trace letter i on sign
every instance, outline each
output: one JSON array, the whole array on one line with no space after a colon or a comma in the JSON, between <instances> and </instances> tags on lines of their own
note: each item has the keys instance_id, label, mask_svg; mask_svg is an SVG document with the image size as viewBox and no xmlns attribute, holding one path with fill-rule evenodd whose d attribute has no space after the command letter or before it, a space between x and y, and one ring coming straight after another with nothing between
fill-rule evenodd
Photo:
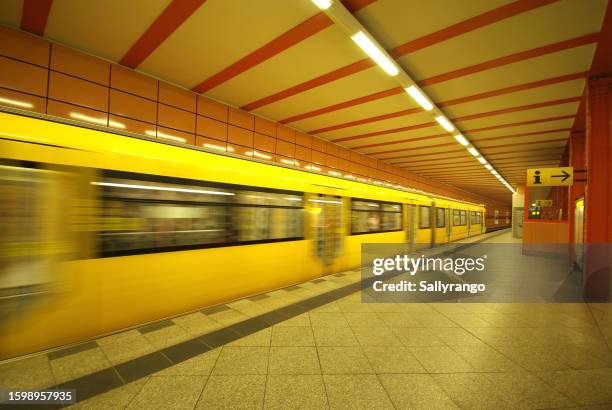
<instances>
[{"instance_id":1,"label":"letter i on sign","mask_svg":"<svg viewBox=\"0 0 612 410\"><path fill-rule=\"evenodd\" d=\"M541 184L541 172L538 170L537 169L534 173L534 180L533 184Z\"/></svg>"}]
</instances>

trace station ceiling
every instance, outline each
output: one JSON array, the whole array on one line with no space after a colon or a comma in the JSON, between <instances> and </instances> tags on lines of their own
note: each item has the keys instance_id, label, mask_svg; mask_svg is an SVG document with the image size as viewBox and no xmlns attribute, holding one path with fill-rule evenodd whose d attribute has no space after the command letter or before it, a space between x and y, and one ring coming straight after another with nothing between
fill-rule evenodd
<instances>
[{"instance_id":1,"label":"station ceiling","mask_svg":"<svg viewBox=\"0 0 612 410\"><path fill-rule=\"evenodd\" d=\"M3 0L1 23L39 33L49 39L119 63L337 143L414 172L490 197L507 199L509 191L424 111L351 40L350 36L309 0L98 0ZM343 4L473 144L511 184L523 183L526 168L559 165L572 128L583 127L585 80L604 41L602 29L610 20L607 0L426 0L343 0Z\"/></svg>"}]
</instances>

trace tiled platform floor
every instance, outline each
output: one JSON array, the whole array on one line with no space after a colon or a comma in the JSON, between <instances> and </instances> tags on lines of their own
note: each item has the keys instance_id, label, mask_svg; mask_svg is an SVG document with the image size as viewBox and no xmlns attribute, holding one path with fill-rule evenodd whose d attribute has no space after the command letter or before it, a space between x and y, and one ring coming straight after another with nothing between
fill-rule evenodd
<instances>
[{"instance_id":1,"label":"tiled platform floor","mask_svg":"<svg viewBox=\"0 0 612 410\"><path fill-rule=\"evenodd\" d=\"M612 304L488 304L464 303L434 304L362 304L359 292L352 292L313 308L303 308L302 301L358 282L359 272L346 272L154 324L73 347L0 365L0 386L26 388L48 387L81 378L108 390L78 403L74 408L340 408L434 408L465 409L569 408L612 409ZM512 242L509 232L488 239L495 242ZM261 315L278 309L292 317L286 320L273 314ZM258 321L243 322L252 317L269 318L269 324ZM248 323L229 328L245 336L220 330L237 323ZM302 306L303 313L292 310L291 306Z\"/></svg>"}]
</instances>

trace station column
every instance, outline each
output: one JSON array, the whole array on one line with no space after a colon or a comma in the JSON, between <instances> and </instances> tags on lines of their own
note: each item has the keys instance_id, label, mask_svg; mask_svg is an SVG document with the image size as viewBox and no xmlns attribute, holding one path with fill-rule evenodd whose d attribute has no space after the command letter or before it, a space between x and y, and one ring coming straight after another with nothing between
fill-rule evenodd
<instances>
[{"instance_id":1,"label":"station column","mask_svg":"<svg viewBox=\"0 0 612 410\"><path fill-rule=\"evenodd\" d=\"M606 75L595 78L590 78L587 85L586 102L586 136L585 147L587 176L588 180L585 193L584 266L584 277L583 284L585 297L596 300L607 300L610 296L610 254L609 249L612 245L612 94L612 75Z\"/></svg>"},{"instance_id":2,"label":"station column","mask_svg":"<svg viewBox=\"0 0 612 410\"><path fill-rule=\"evenodd\" d=\"M577 238L576 229L582 229L582 223L577 226L576 215L576 201L584 197L585 189L585 173L586 169L585 158L585 132L573 132L570 137L569 142L569 166L573 167L574 171L574 183L569 187L568 204L569 228L569 242L570 268L574 268L575 258L575 251L574 246L577 239L581 240L583 237Z\"/></svg>"}]
</instances>

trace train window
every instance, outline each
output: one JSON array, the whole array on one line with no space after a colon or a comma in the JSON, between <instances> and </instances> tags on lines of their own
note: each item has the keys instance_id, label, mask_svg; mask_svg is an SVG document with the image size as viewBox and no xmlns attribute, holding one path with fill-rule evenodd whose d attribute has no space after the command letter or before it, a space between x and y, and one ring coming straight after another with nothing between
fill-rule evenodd
<instances>
[{"instance_id":1,"label":"train window","mask_svg":"<svg viewBox=\"0 0 612 410\"><path fill-rule=\"evenodd\" d=\"M471 211L471 223L472 225L481 223L480 216L480 212L475 211Z\"/></svg>"},{"instance_id":2,"label":"train window","mask_svg":"<svg viewBox=\"0 0 612 410\"><path fill-rule=\"evenodd\" d=\"M464 210L453 210L453 225L456 226L463 226L467 224L467 220L466 211Z\"/></svg>"},{"instance_id":3,"label":"train window","mask_svg":"<svg viewBox=\"0 0 612 410\"><path fill-rule=\"evenodd\" d=\"M438 228L442 228L446 226L446 222L445 218L446 214L446 209L442 208L436 208L436 227Z\"/></svg>"},{"instance_id":4,"label":"train window","mask_svg":"<svg viewBox=\"0 0 612 410\"><path fill-rule=\"evenodd\" d=\"M402 204L358 199L352 199L351 204L351 234L358 234L397 231L402 230Z\"/></svg>"},{"instance_id":5,"label":"train window","mask_svg":"<svg viewBox=\"0 0 612 410\"><path fill-rule=\"evenodd\" d=\"M169 251L299 239L303 239L303 194L287 191L260 191L250 187L210 183L199 181L106 171L102 179L91 184L98 186L102 203L101 226L98 236L102 256L111 256Z\"/></svg>"},{"instance_id":6,"label":"train window","mask_svg":"<svg viewBox=\"0 0 612 410\"><path fill-rule=\"evenodd\" d=\"M423 229L430 228L431 226L431 208L428 206L419 206L419 229Z\"/></svg>"}]
</instances>

